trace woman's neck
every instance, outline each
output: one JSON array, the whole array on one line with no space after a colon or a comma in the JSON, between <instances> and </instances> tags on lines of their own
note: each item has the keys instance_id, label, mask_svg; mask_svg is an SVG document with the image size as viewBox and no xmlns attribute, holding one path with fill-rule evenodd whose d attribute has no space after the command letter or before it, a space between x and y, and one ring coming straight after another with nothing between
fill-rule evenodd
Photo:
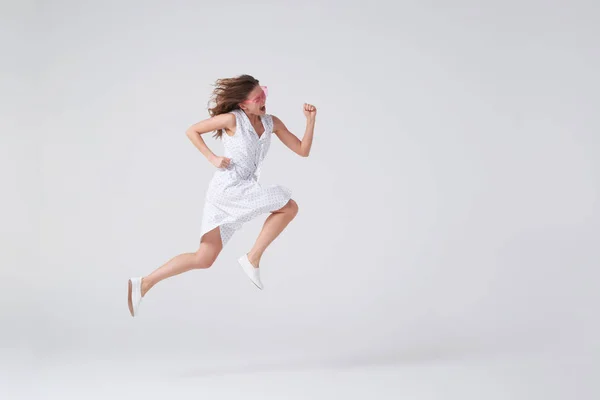
<instances>
[{"instance_id":1,"label":"woman's neck","mask_svg":"<svg viewBox=\"0 0 600 400\"><path fill-rule=\"evenodd\" d=\"M256 123L260 121L261 119L260 115L258 115L250 113L244 111L248 117L249 119L252 123Z\"/></svg>"}]
</instances>

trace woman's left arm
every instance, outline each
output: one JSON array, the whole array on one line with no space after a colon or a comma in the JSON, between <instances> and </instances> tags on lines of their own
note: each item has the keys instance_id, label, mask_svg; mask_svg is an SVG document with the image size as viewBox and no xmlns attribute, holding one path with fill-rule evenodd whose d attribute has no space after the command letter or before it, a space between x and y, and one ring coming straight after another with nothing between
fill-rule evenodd
<instances>
[{"instance_id":1,"label":"woman's left arm","mask_svg":"<svg viewBox=\"0 0 600 400\"><path fill-rule=\"evenodd\" d=\"M303 157L308 157L311 149L315 123L316 119L316 107L306 103L303 106L303 110L306 117L306 127L304 136L301 140L288 130L284 123L280 119L273 115L273 131L277 136L290 150Z\"/></svg>"}]
</instances>

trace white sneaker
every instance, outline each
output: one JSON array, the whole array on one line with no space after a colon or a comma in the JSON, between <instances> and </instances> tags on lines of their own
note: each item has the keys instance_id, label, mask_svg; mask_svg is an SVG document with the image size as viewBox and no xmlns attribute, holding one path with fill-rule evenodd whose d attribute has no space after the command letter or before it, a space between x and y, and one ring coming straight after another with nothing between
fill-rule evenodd
<instances>
[{"instance_id":1,"label":"white sneaker","mask_svg":"<svg viewBox=\"0 0 600 400\"><path fill-rule=\"evenodd\" d=\"M139 311L140 304L143 298L141 294L142 277L134 277L129 279L128 284L128 305L130 312L131 316L134 317L138 315Z\"/></svg>"},{"instance_id":2,"label":"white sneaker","mask_svg":"<svg viewBox=\"0 0 600 400\"><path fill-rule=\"evenodd\" d=\"M248 259L247 254L243 254L238 260L238 262L241 266L244 271L255 285L262 290L263 286L261 281L259 272L260 268L255 268Z\"/></svg>"}]
</instances>

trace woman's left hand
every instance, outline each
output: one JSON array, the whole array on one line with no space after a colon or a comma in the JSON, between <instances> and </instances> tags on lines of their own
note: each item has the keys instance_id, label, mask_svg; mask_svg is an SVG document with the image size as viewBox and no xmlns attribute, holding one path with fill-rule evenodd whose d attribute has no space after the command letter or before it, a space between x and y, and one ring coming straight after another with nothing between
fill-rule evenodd
<instances>
[{"instance_id":1,"label":"woman's left hand","mask_svg":"<svg viewBox=\"0 0 600 400\"><path fill-rule=\"evenodd\" d=\"M304 103L303 110L304 114L306 117L307 118L315 118L317 111L316 107L313 105L306 103Z\"/></svg>"}]
</instances>

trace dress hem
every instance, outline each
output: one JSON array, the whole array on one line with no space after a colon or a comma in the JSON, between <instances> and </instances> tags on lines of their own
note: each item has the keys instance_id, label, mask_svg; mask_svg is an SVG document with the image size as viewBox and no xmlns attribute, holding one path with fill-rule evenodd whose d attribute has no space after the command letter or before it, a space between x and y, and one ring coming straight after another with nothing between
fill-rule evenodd
<instances>
[{"instance_id":1,"label":"dress hem","mask_svg":"<svg viewBox=\"0 0 600 400\"><path fill-rule=\"evenodd\" d=\"M246 221L226 221L213 224L208 228L201 232L200 237L201 242L205 234L209 232L218 227L219 227L220 236L223 248L228 243L232 236L241 226L237 228L233 228L233 231L231 235L225 239L223 229L220 228L224 225L233 224L237 223L242 224L248 222L256 217L267 213L271 213L280 209L286 205L292 197L292 192L289 188L282 187L283 191L285 195L282 201L277 203L274 208L265 210L266 211L261 212L256 216Z\"/></svg>"}]
</instances>

